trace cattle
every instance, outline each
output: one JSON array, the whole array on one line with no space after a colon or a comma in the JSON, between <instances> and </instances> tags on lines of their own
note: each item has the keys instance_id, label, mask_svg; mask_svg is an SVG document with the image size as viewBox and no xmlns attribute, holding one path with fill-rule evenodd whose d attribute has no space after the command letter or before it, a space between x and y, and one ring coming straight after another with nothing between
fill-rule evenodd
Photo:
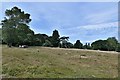
<instances>
[{"instance_id":1,"label":"cattle","mask_svg":"<svg viewBox=\"0 0 120 80\"><path fill-rule=\"evenodd\" d=\"M19 48L28 48L28 45L19 45Z\"/></svg>"}]
</instances>

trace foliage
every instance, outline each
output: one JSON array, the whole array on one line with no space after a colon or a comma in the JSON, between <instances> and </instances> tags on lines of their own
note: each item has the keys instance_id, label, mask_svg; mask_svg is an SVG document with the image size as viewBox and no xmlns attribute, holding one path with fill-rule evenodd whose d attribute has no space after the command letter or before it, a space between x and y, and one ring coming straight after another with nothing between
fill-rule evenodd
<instances>
[{"instance_id":1,"label":"foliage","mask_svg":"<svg viewBox=\"0 0 120 80\"><path fill-rule=\"evenodd\" d=\"M34 41L33 45L38 46L42 46L43 44L44 42L45 44L45 39L43 35L41 34L35 34L34 37Z\"/></svg>"},{"instance_id":2,"label":"foliage","mask_svg":"<svg viewBox=\"0 0 120 80\"><path fill-rule=\"evenodd\" d=\"M107 39L109 45L108 48L109 51L115 51L118 43L117 39L115 37L111 37Z\"/></svg>"},{"instance_id":3,"label":"foliage","mask_svg":"<svg viewBox=\"0 0 120 80\"><path fill-rule=\"evenodd\" d=\"M34 36L34 32L31 30L30 30L28 26L24 24L22 24L17 28L18 40L19 38L18 42L20 42L17 44L21 44L32 45L32 43Z\"/></svg>"},{"instance_id":4,"label":"foliage","mask_svg":"<svg viewBox=\"0 0 120 80\"><path fill-rule=\"evenodd\" d=\"M48 47L49 47L53 46L51 42L49 40L45 40L45 43L43 43L43 46Z\"/></svg>"},{"instance_id":5,"label":"foliage","mask_svg":"<svg viewBox=\"0 0 120 80\"><path fill-rule=\"evenodd\" d=\"M67 43L67 47L69 48L73 48L74 46L72 43L68 42Z\"/></svg>"},{"instance_id":6,"label":"foliage","mask_svg":"<svg viewBox=\"0 0 120 80\"><path fill-rule=\"evenodd\" d=\"M119 44L118 42L116 51L119 52L120 52L120 42Z\"/></svg>"},{"instance_id":7,"label":"foliage","mask_svg":"<svg viewBox=\"0 0 120 80\"><path fill-rule=\"evenodd\" d=\"M115 51L117 47L118 43L117 39L115 37L111 37L106 40L98 40L92 43L92 48L96 50L102 50L111 51Z\"/></svg>"},{"instance_id":8,"label":"foliage","mask_svg":"<svg viewBox=\"0 0 120 80\"><path fill-rule=\"evenodd\" d=\"M26 13L23 12L25 11L20 11L22 10L17 7L14 7L10 10L7 9L5 12L6 17L4 18L6 19L2 20L2 26L3 36L3 40L10 46L16 44L14 45L19 44L25 44L31 42L32 38L33 39L32 37L34 33L33 31L29 29L28 23L31 21L30 16L30 14Z\"/></svg>"},{"instance_id":9,"label":"foliage","mask_svg":"<svg viewBox=\"0 0 120 80\"><path fill-rule=\"evenodd\" d=\"M0 44L2 44L2 29L0 27Z\"/></svg>"},{"instance_id":10,"label":"foliage","mask_svg":"<svg viewBox=\"0 0 120 80\"><path fill-rule=\"evenodd\" d=\"M107 40L98 40L94 42L91 44L91 45L93 49L98 50L108 50L108 44Z\"/></svg>"},{"instance_id":11,"label":"foliage","mask_svg":"<svg viewBox=\"0 0 120 80\"><path fill-rule=\"evenodd\" d=\"M83 47L85 49L91 49L90 43L86 43Z\"/></svg>"},{"instance_id":12,"label":"foliage","mask_svg":"<svg viewBox=\"0 0 120 80\"><path fill-rule=\"evenodd\" d=\"M52 35L51 42L53 46L54 47L58 47L59 45L59 38L60 36L58 31L56 30L54 30Z\"/></svg>"},{"instance_id":13,"label":"foliage","mask_svg":"<svg viewBox=\"0 0 120 80\"><path fill-rule=\"evenodd\" d=\"M83 44L79 41L81 40L77 40L75 44L74 43L74 48L82 49L83 48Z\"/></svg>"},{"instance_id":14,"label":"foliage","mask_svg":"<svg viewBox=\"0 0 120 80\"><path fill-rule=\"evenodd\" d=\"M60 39L60 42L59 47L62 48L67 48L71 46L72 47L74 45L69 42L68 41L69 37L62 36L64 37L60 37L59 41Z\"/></svg>"}]
</instances>

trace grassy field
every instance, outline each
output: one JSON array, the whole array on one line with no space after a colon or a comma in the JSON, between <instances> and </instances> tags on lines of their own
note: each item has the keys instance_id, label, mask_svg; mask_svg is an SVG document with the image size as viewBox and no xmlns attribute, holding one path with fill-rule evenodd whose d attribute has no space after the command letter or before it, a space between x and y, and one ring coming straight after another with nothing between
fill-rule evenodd
<instances>
[{"instance_id":1,"label":"grassy field","mask_svg":"<svg viewBox=\"0 0 120 80\"><path fill-rule=\"evenodd\" d=\"M106 52L82 50L78 50L74 49L73 50L69 49L49 48L37 47L21 48L17 48L13 47L14 48L8 48L8 47L4 45L2 48L2 66L3 72L2 70L3 77L8 77L27 78L67 78L94 78L92 77L99 78L113 78L118 76L118 54L113 52L112 53Z\"/></svg>"}]
</instances>

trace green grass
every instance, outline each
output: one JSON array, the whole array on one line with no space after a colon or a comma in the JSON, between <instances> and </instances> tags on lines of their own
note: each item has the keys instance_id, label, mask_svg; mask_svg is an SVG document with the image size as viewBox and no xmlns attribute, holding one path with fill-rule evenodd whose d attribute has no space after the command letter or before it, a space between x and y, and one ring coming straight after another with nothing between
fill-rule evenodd
<instances>
[{"instance_id":1,"label":"green grass","mask_svg":"<svg viewBox=\"0 0 120 80\"><path fill-rule=\"evenodd\" d=\"M2 66L3 72L2 70L3 77L7 77L9 78L13 77L22 78L94 78L92 77L99 78L114 78L118 76L118 54L110 53L96 52L84 50L74 50L64 49L60 49L37 47L22 48L18 48L12 47L14 48L9 48L4 45L2 48ZM83 55L86 58L79 57Z\"/></svg>"}]
</instances>

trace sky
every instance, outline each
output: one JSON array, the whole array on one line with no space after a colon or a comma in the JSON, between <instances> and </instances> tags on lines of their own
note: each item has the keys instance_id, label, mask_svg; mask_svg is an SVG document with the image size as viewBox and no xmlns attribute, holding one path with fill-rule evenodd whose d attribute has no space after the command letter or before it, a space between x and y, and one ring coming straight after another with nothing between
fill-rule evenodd
<instances>
[{"instance_id":1,"label":"sky","mask_svg":"<svg viewBox=\"0 0 120 80\"><path fill-rule=\"evenodd\" d=\"M75 43L76 40L80 40L81 42L85 44L87 41L87 43L91 43L94 41L101 39L106 39L109 37L116 37L118 40L118 3L116 2L2 2L2 9L0 9L1 14L0 12L1 18L0 16L0 21L5 17L4 13L6 9L10 9L15 6L16 6L24 11L26 12L24 13L29 13L31 16L32 21L31 21L29 25L30 27L36 34L39 33L43 34L43 33L48 35L51 36L53 32L54 29L58 30L61 37L64 36L68 36L70 37L69 41L73 43Z\"/></svg>"}]
</instances>

